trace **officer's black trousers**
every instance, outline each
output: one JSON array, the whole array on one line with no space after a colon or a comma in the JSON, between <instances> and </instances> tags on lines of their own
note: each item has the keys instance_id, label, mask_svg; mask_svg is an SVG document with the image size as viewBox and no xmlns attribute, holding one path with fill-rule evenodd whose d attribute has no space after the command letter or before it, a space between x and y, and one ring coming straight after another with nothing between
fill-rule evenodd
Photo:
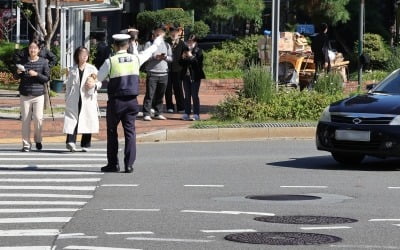
<instances>
[{"instance_id":1,"label":"officer's black trousers","mask_svg":"<svg viewBox=\"0 0 400 250\"><path fill-rule=\"evenodd\" d=\"M113 166L118 165L118 133L117 129L119 122L121 122L124 130L125 141L124 160L125 167L133 165L136 158L136 139L135 124L136 116L138 112L138 103L136 98L132 96L124 96L126 97L110 98L107 103L107 158L109 166Z\"/></svg>"}]
</instances>

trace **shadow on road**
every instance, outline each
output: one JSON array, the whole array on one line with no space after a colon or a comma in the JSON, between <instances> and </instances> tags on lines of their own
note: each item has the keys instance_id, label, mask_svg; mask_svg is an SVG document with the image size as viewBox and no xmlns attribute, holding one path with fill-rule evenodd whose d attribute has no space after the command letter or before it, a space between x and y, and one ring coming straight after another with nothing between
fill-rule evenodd
<instances>
[{"instance_id":1,"label":"shadow on road","mask_svg":"<svg viewBox=\"0 0 400 250\"><path fill-rule=\"evenodd\" d=\"M380 159L368 157L359 165L345 165L337 163L331 156L319 156L317 157L291 158L290 160L284 161L266 163L266 165L281 167L294 168L308 169L329 170L334 170L357 171L395 171L400 170L400 159Z\"/></svg>"}]
</instances>

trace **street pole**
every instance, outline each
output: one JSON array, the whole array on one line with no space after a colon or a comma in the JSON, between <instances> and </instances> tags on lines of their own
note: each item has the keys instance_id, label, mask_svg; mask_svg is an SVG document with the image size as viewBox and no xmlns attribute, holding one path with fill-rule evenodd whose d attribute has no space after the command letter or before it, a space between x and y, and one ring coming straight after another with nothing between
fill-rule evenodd
<instances>
[{"instance_id":1,"label":"street pole","mask_svg":"<svg viewBox=\"0 0 400 250\"><path fill-rule=\"evenodd\" d=\"M46 4L45 0L40 0L39 3L39 15L41 20L38 21L40 22L42 26L43 25L42 27L45 27L46 16L46 12L45 10ZM41 32L42 33L38 35L40 35L42 40L44 40L44 31L42 31L39 27L39 29Z\"/></svg>"},{"instance_id":2,"label":"street pole","mask_svg":"<svg viewBox=\"0 0 400 250\"><path fill-rule=\"evenodd\" d=\"M276 85L277 87L278 85L279 55L278 46L280 34L279 32L280 8L280 0L273 0L272 7L272 52L271 69L273 81L275 81Z\"/></svg>"},{"instance_id":3,"label":"street pole","mask_svg":"<svg viewBox=\"0 0 400 250\"><path fill-rule=\"evenodd\" d=\"M359 28L359 35L358 54L358 89L360 90L361 85L362 81L362 74L363 66L361 62L361 55L363 54L363 50L364 30L364 16L365 6L365 0L360 0L360 9Z\"/></svg>"}]
</instances>

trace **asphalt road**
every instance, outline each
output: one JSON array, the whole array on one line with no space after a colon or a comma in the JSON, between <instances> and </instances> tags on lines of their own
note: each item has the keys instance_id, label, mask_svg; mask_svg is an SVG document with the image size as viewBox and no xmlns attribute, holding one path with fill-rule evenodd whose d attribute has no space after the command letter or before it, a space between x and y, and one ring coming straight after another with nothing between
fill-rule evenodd
<instances>
[{"instance_id":1,"label":"asphalt road","mask_svg":"<svg viewBox=\"0 0 400 250\"><path fill-rule=\"evenodd\" d=\"M104 144L96 143L92 152L67 153L61 144L45 145L43 152L20 153L18 145L2 145L0 149L0 249L36 250L67 249L102 250L137 249L334 249L400 249L399 229L400 225L400 201L399 160L382 160L369 158L360 166L340 166L326 152L316 151L313 140L269 140L265 141L139 144L134 174L115 173L101 174L98 169L106 163ZM225 240L226 235L243 233L251 239L259 239L261 232L290 232L322 235L312 235L314 241L325 235L339 237L341 241L317 245L284 246L238 243ZM256 221L255 217L282 218L279 216L321 216L353 219L357 222L315 225L310 222L300 224L275 223ZM263 195L285 200L256 200L245 198L252 195ZM270 237L266 240L281 241L292 238L279 236ZM296 198L314 198L311 200L292 200Z\"/></svg>"}]
</instances>

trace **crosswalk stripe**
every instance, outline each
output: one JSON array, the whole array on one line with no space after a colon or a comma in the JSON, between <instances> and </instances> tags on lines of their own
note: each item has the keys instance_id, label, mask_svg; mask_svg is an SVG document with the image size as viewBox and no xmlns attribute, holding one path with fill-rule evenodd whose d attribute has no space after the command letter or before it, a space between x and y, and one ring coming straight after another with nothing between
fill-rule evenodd
<instances>
[{"instance_id":1,"label":"crosswalk stripe","mask_svg":"<svg viewBox=\"0 0 400 250\"><path fill-rule=\"evenodd\" d=\"M28 170L19 170L17 171L0 171L0 175L47 175L45 176L50 175L102 175L105 173L95 172L84 172L64 171L42 171L38 170L34 171Z\"/></svg>"},{"instance_id":2,"label":"crosswalk stripe","mask_svg":"<svg viewBox=\"0 0 400 250\"><path fill-rule=\"evenodd\" d=\"M54 157L48 158L30 157L6 158L0 158L0 161L54 161L84 161L101 161L106 160L106 156L99 158L101 157L96 158L84 157L76 157L74 156L70 158L62 157Z\"/></svg>"},{"instance_id":3,"label":"crosswalk stripe","mask_svg":"<svg viewBox=\"0 0 400 250\"><path fill-rule=\"evenodd\" d=\"M24 217L22 218L0 218L0 224L28 223L65 223L70 221L72 217Z\"/></svg>"},{"instance_id":4,"label":"crosswalk stripe","mask_svg":"<svg viewBox=\"0 0 400 250\"><path fill-rule=\"evenodd\" d=\"M67 190L72 191L70 190L84 191L88 190L92 191L96 189L96 186L0 186L0 191L1 189L8 190Z\"/></svg>"},{"instance_id":5,"label":"crosswalk stripe","mask_svg":"<svg viewBox=\"0 0 400 250\"><path fill-rule=\"evenodd\" d=\"M40 198L68 198L85 199L89 199L93 198L93 195L85 195L65 194L55 194L37 193L0 193L0 197L21 197Z\"/></svg>"},{"instance_id":6,"label":"crosswalk stripe","mask_svg":"<svg viewBox=\"0 0 400 250\"><path fill-rule=\"evenodd\" d=\"M62 169L71 168L94 168L99 169L103 166L100 164L75 164L77 165L71 164L60 164L56 163L58 164L47 164L23 165L18 165L4 164L0 165L0 169L26 169L30 170L35 169L49 168L53 169L64 168Z\"/></svg>"},{"instance_id":7,"label":"crosswalk stripe","mask_svg":"<svg viewBox=\"0 0 400 250\"><path fill-rule=\"evenodd\" d=\"M102 179L98 178L0 178L0 182L21 182L25 183L38 182L70 182L98 182Z\"/></svg>"},{"instance_id":8,"label":"crosswalk stripe","mask_svg":"<svg viewBox=\"0 0 400 250\"><path fill-rule=\"evenodd\" d=\"M81 206L86 204L87 202L68 201L0 201L0 205L77 205Z\"/></svg>"},{"instance_id":9,"label":"crosswalk stripe","mask_svg":"<svg viewBox=\"0 0 400 250\"><path fill-rule=\"evenodd\" d=\"M103 157L107 154L103 153L81 153L75 152L73 153L64 151L60 151L60 152L47 153L43 152L0 152L0 156L16 156L14 155L23 156L35 156L39 157L44 156L56 156L54 157L63 156L68 156L75 157L79 156L81 157L94 156L98 156Z\"/></svg>"},{"instance_id":10,"label":"crosswalk stripe","mask_svg":"<svg viewBox=\"0 0 400 250\"><path fill-rule=\"evenodd\" d=\"M60 212L75 212L79 210L80 209L74 208L45 208L31 209L33 208L25 209L21 209L14 208L10 209L0 209L0 213L41 213Z\"/></svg>"},{"instance_id":11,"label":"crosswalk stripe","mask_svg":"<svg viewBox=\"0 0 400 250\"><path fill-rule=\"evenodd\" d=\"M0 237L11 236L55 236L59 234L60 232L60 230L56 229L23 229L21 230L0 230Z\"/></svg>"},{"instance_id":12,"label":"crosswalk stripe","mask_svg":"<svg viewBox=\"0 0 400 250\"><path fill-rule=\"evenodd\" d=\"M0 247L0 250L52 250L52 247L50 246L16 246L10 247L12 246L8 246L6 247Z\"/></svg>"},{"instance_id":13,"label":"crosswalk stripe","mask_svg":"<svg viewBox=\"0 0 400 250\"><path fill-rule=\"evenodd\" d=\"M126 248L121 248L107 247L89 246L78 246L72 245L70 246L65 247L62 249L73 250L140 250L142 249Z\"/></svg>"}]
</instances>

